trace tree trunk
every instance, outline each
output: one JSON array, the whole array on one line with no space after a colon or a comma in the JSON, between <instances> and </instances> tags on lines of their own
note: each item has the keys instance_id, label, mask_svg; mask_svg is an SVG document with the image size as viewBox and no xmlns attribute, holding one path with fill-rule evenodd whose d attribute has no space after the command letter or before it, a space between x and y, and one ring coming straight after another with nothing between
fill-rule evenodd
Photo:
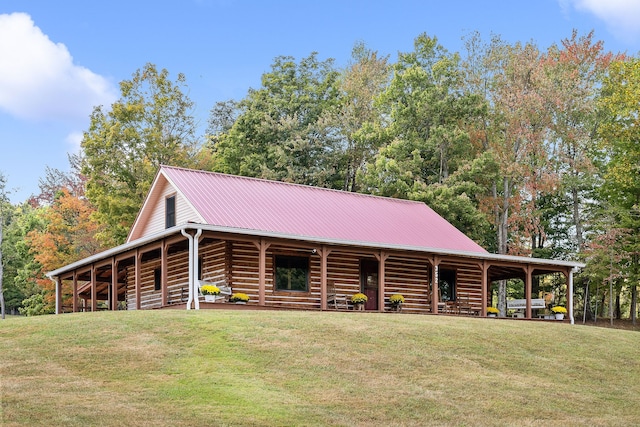
<instances>
[{"instance_id":1,"label":"tree trunk","mask_svg":"<svg viewBox=\"0 0 640 427\"><path fill-rule=\"evenodd\" d=\"M636 325L637 313L637 285L634 283L631 287L631 294L630 315L631 319L634 326Z\"/></svg>"},{"instance_id":2,"label":"tree trunk","mask_svg":"<svg viewBox=\"0 0 640 427\"><path fill-rule=\"evenodd\" d=\"M583 238L582 223L580 215L580 201L579 196L578 189L574 187L571 191L572 196L573 210L573 221L575 228L577 247L578 245L578 252L583 252L583 248L584 242Z\"/></svg>"}]
</instances>

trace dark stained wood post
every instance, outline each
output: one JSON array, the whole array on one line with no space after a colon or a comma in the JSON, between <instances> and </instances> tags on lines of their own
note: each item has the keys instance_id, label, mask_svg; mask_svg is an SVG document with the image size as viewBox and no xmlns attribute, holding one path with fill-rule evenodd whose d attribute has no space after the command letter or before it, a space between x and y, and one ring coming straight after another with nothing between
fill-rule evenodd
<instances>
[{"instance_id":1,"label":"dark stained wood post","mask_svg":"<svg viewBox=\"0 0 640 427\"><path fill-rule=\"evenodd\" d=\"M78 287L77 274L77 270L74 270L73 275L73 303L72 301L73 307L73 311L74 313L78 311Z\"/></svg>"},{"instance_id":2,"label":"dark stained wood post","mask_svg":"<svg viewBox=\"0 0 640 427\"><path fill-rule=\"evenodd\" d=\"M265 303L266 274L266 252L270 245L265 240L261 238L258 242L253 242L259 251L259 305L264 307Z\"/></svg>"},{"instance_id":3,"label":"dark stained wood post","mask_svg":"<svg viewBox=\"0 0 640 427\"><path fill-rule=\"evenodd\" d=\"M326 245L322 245L321 250L320 248L319 253L321 260L320 266L321 272L321 306L321 310L327 310L327 262L331 249L328 249Z\"/></svg>"},{"instance_id":4,"label":"dark stained wood post","mask_svg":"<svg viewBox=\"0 0 640 427\"><path fill-rule=\"evenodd\" d=\"M111 306L111 310L116 311L118 307L118 267L118 261L113 256L111 265L112 269L112 279Z\"/></svg>"},{"instance_id":5,"label":"dark stained wood post","mask_svg":"<svg viewBox=\"0 0 640 427\"><path fill-rule=\"evenodd\" d=\"M167 270L168 246L166 243L166 239L163 239L161 245L161 306L167 305L168 295L168 285Z\"/></svg>"},{"instance_id":6,"label":"dark stained wood post","mask_svg":"<svg viewBox=\"0 0 640 427\"><path fill-rule=\"evenodd\" d=\"M531 319L532 315L531 303L532 295L531 296L532 290L532 276L533 268L530 264L526 266L525 288L524 290L526 303L525 314L525 319Z\"/></svg>"},{"instance_id":7,"label":"dark stained wood post","mask_svg":"<svg viewBox=\"0 0 640 427\"><path fill-rule=\"evenodd\" d=\"M481 293L481 298L482 302L481 313L480 311L482 317L486 317L487 313L486 309L488 305L488 270L489 266L486 260L483 260L480 266L482 272L481 285L482 286Z\"/></svg>"},{"instance_id":8,"label":"dark stained wood post","mask_svg":"<svg viewBox=\"0 0 640 427\"><path fill-rule=\"evenodd\" d=\"M141 282L140 284L141 276L141 257L142 255L139 249L136 249L134 264L134 270L135 290L136 306L136 310L141 310Z\"/></svg>"},{"instance_id":9,"label":"dark stained wood post","mask_svg":"<svg viewBox=\"0 0 640 427\"><path fill-rule=\"evenodd\" d=\"M55 313L58 314L62 313L62 281L58 275L56 278L56 302Z\"/></svg>"},{"instance_id":10,"label":"dark stained wood post","mask_svg":"<svg viewBox=\"0 0 640 427\"><path fill-rule=\"evenodd\" d=\"M431 306L431 310L434 315L439 313L439 295L438 272L438 266L440 262L439 257L435 256L432 263L432 277L431 279L432 283Z\"/></svg>"},{"instance_id":11,"label":"dark stained wood post","mask_svg":"<svg viewBox=\"0 0 640 427\"><path fill-rule=\"evenodd\" d=\"M97 311L97 286L96 269L95 264L91 264L91 311L93 312Z\"/></svg>"}]
</instances>

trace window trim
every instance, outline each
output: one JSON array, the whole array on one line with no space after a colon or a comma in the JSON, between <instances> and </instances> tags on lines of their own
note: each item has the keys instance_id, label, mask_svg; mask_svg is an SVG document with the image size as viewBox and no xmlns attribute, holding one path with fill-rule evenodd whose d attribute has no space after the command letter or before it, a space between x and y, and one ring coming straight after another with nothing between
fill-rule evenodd
<instances>
[{"instance_id":1,"label":"window trim","mask_svg":"<svg viewBox=\"0 0 640 427\"><path fill-rule=\"evenodd\" d=\"M176 202L176 195L175 193L166 197L165 198L165 229L171 228L176 225L177 221ZM169 202L172 201L172 211L169 210Z\"/></svg>"}]
</instances>

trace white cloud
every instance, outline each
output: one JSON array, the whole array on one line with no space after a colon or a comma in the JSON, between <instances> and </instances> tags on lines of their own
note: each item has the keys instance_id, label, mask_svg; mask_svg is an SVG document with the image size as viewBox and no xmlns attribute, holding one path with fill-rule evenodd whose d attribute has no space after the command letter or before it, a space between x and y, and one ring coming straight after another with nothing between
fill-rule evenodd
<instances>
[{"instance_id":1,"label":"white cloud","mask_svg":"<svg viewBox=\"0 0 640 427\"><path fill-rule=\"evenodd\" d=\"M625 42L637 43L640 36L640 0L559 0L562 8L566 10L569 4L579 11L585 11L594 15L599 19L605 22L610 32Z\"/></svg>"},{"instance_id":2,"label":"white cloud","mask_svg":"<svg viewBox=\"0 0 640 427\"><path fill-rule=\"evenodd\" d=\"M72 57L64 44L52 42L34 23L29 15L22 13L0 14L0 90L0 109L18 118L39 121L63 120L73 122L80 120L86 121L95 105L110 105L116 98L114 87L107 79L83 67L74 65Z\"/></svg>"},{"instance_id":3,"label":"white cloud","mask_svg":"<svg viewBox=\"0 0 640 427\"><path fill-rule=\"evenodd\" d=\"M81 142L84 136L83 132L73 132L68 134L66 138L66 142L69 148L68 152L72 154L76 154L80 153L81 149Z\"/></svg>"}]
</instances>

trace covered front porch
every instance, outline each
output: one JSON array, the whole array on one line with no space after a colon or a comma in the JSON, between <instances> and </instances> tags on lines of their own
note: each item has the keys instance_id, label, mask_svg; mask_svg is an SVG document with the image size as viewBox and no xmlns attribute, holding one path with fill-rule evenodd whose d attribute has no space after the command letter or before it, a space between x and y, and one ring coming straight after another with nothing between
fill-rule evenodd
<instances>
[{"instance_id":1,"label":"covered front porch","mask_svg":"<svg viewBox=\"0 0 640 427\"><path fill-rule=\"evenodd\" d=\"M126 309L130 310L168 308L201 309L215 306L204 302L199 288L202 283L217 284L248 295L251 301L244 307L291 309L327 310L344 309L336 304L337 295L345 300L356 293L365 293L368 298L365 310L383 312L394 310L388 299L395 294L401 294L405 301L401 310L406 313L487 316L487 306L492 305L491 284L499 280L518 279L524 283L522 318L534 319L535 303L540 295L533 295L532 286L534 276L559 273L565 277L568 318L573 322L573 271L579 264L567 262L482 254L434 252L421 248L385 247L324 240L303 239L266 233L259 235L245 231L195 224L189 224L172 228L157 236L123 245L52 272L50 276L56 283L56 312L110 310Z\"/></svg>"}]
</instances>

